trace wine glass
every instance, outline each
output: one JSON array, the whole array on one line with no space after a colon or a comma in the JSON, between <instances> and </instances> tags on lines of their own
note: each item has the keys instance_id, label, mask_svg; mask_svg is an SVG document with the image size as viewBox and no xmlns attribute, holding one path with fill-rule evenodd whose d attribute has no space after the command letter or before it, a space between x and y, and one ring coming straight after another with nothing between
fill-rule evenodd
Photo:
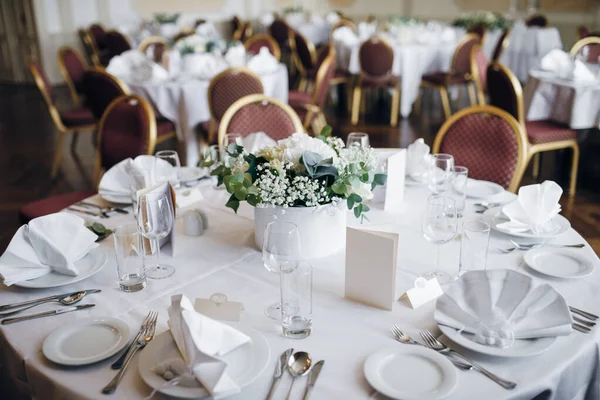
<instances>
[{"instance_id":1,"label":"wine glass","mask_svg":"<svg viewBox=\"0 0 600 400\"><path fill-rule=\"evenodd\" d=\"M370 147L370 143L368 133L353 132L349 134L347 138L346 147L350 147L354 145L356 146L363 147L363 148Z\"/></svg>"},{"instance_id":2,"label":"wine glass","mask_svg":"<svg viewBox=\"0 0 600 400\"><path fill-rule=\"evenodd\" d=\"M435 194L441 194L448 190L454 174L453 170L454 166L454 156L447 154L434 154L432 157L429 176L429 189Z\"/></svg>"},{"instance_id":3,"label":"wine glass","mask_svg":"<svg viewBox=\"0 0 600 400\"><path fill-rule=\"evenodd\" d=\"M179 187L181 170L181 164L177 152L172 150L164 150L156 153L154 163L154 179L156 183L164 183L168 182L175 188Z\"/></svg>"},{"instance_id":4,"label":"wine glass","mask_svg":"<svg viewBox=\"0 0 600 400\"><path fill-rule=\"evenodd\" d=\"M227 153L227 149L229 145L234 143L240 146L243 146L242 135L235 133L229 133L224 136L222 146L223 144L221 155L221 162L227 165L230 157Z\"/></svg>"},{"instance_id":5,"label":"wine glass","mask_svg":"<svg viewBox=\"0 0 600 400\"><path fill-rule=\"evenodd\" d=\"M141 196L138 200L137 220L139 229L142 236L150 241L150 253L154 253L152 247L156 249L156 263L147 265L146 268L146 277L153 279L162 279L170 276L176 271L173 266L160 263L160 240L169 235L174 224L174 217L170 199L165 194L159 195L149 193Z\"/></svg>"},{"instance_id":6,"label":"wine glass","mask_svg":"<svg viewBox=\"0 0 600 400\"><path fill-rule=\"evenodd\" d=\"M422 233L427 240L435 244L435 257L434 270L421 275L425 279L437 278L441 285L449 283L452 279L450 275L444 272L439 271L439 246L450 241L456 236L458 223L457 219L455 202L451 197L435 195L428 198L426 213L422 222Z\"/></svg>"},{"instance_id":7,"label":"wine glass","mask_svg":"<svg viewBox=\"0 0 600 400\"><path fill-rule=\"evenodd\" d=\"M263 262L266 269L270 272L279 273L283 264L289 265L299 263L300 257L300 239L298 227L294 224L289 222L273 221L268 224L265 230L263 238ZM281 304L278 302L271 305L264 311L269 318L276 319L281 319Z\"/></svg>"}]
</instances>

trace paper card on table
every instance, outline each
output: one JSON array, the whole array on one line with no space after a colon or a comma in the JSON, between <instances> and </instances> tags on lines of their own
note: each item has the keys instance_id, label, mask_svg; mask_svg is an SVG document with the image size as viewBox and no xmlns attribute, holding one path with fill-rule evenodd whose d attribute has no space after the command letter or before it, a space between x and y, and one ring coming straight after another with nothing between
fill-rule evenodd
<instances>
[{"instance_id":1,"label":"paper card on table","mask_svg":"<svg viewBox=\"0 0 600 400\"><path fill-rule=\"evenodd\" d=\"M428 302L435 299L443 294L443 291L436 277L429 280L420 277L415 280L415 285L399 298L407 297L412 308L415 309Z\"/></svg>"},{"instance_id":2,"label":"paper card on table","mask_svg":"<svg viewBox=\"0 0 600 400\"><path fill-rule=\"evenodd\" d=\"M228 301L227 296L221 293L214 293L209 299L199 298L195 299L194 308L197 312L216 320L234 321L239 322L241 314L244 308L242 303L238 302Z\"/></svg>"},{"instance_id":3,"label":"paper card on table","mask_svg":"<svg viewBox=\"0 0 600 400\"><path fill-rule=\"evenodd\" d=\"M160 240L161 254L164 252L174 257L175 253L174 243L175 233L174 225L175 227L176 209L175 205L176 203L176 195L174 190L169 183L163 183L151 187L138 190L137 195L138 203L141 196L149 194L157 198L165 194L170 201L170 205L173 213L173 219L174 223L170 233L164 238ZM144 244L145 248L153 248L154 242L147 241L149 240L144 238ZM143 219L148 217L147 213L142 209L142 214L140 217Z\"/></svg>"},{"instance_id":4,"label":"paper card on table","mask_svg":"<svg viewBox=\"0 0 600 400\"><path fill-rule=\"evenodd\" d=\"M356 229L348 227L346 239L345 293L345 298L391 311L395 300L396 268L398 241L398 234L383 232Z\"/></svg>"},{"instance_id":5,"label":"paper card on table","mask_svg":"<svg viewBox=\"0 0 600 400\"><path fill-rule=\"evenodd\" d=\"M406 163L406 149L398 149L393 151L379 152L377 155L380 163L385 159L387 178L386 184L382 187L376 187L373 192L374 194L373 203L384 203L384 211L392 211L397 210L402 205L404 197L404 186Z\"/></svg>"}]
</instances>

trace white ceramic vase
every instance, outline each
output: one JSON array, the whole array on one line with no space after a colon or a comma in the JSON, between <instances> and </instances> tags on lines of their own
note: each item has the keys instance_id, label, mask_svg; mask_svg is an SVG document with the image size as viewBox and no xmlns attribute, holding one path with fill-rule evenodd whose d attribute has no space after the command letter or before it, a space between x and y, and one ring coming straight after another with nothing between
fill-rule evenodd
<instances>
[{"instance_id":1,"label":"white ceramic vase","mask_svg":"<svg viewBox=\"0 0 600 400\"><path fill-rule=\"evenodd\" d=\"M284 208L279 206L255 207L254 215L255 223L255 241L258 248L262 249L264 233L268 223L276 220L294 223L298 226L301 244L301 252L303 259L312 259L324 257L337 253L345 249L346 236L347 209L344 201L336 206L330 205L315 207L292 207Z\"/></svg>"}]
</instances>

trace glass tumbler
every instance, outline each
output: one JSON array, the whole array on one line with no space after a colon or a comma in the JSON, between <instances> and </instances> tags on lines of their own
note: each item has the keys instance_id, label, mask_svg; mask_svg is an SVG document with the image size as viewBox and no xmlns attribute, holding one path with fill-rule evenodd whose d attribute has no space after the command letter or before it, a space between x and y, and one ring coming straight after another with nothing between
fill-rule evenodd
<instances>
[{"instance_id":1,"label":"glass tumbler","mask_svg":"<svg viewBox=\"0 0 600 400\"><path fill-rule=\"evenodd\" d=\"M146 278L144 264L144 252L142 238L137 229L137 224L128 224L116 228L113 233L116 256L119 285L120 290L127 292L136 292L143 289L146 285Z\"/></svg>"},{"instance_id":2,"label":"glass tumbler","mask_svg":"<svg viewBox=\"0 0 600 400\"><path fill-rule=\"evenodd\" d=\"M367 133L355 132L353 132L348 134L347 140L346 147L350 147L354 145L357 146L365 148L370 147L370 143L369 136Z\"/></svg>"},{"instance_id":3,"label":"glass tumbler","mask_svg":"<svg viewBox=\"0 0 600 400\"><path fill-rule=\"evenodd\" d=\"M454 157L448 154L435 154L431 156L433 160L430 167L429 180L429 188L433 194L443 194L448 190L453 177Z\"/></svg>"},{"instance_id":4,"label":"glass tumbler","mask_svg":"<svg viewBox=\"0 0 600 400\"><path fill-rule=\"evenodd\" d=\"M283 336L290 338L299 339L305 338L309 336L312 330L312 266L306 262L286 262L281 266L280 275L281 303L281 314L282 330Z\"/></svg>"},{"instance_id":5,"label":"glass tumbler","mask_svg":"<svg viewBox=\"0 0 600 400\"><path fill-rule=\"evenodd\" d=\"M447 195L455 200L455 206L458 218L462 218L465 208L465 203L467 195L468 168L461 166L455 166L453 169L453 175L451 185L451 190L447 191Z\"/></svg>"},{"instance_id":6,"label":"glass tumbler","mask_svg":"<svg viewBox=\"0 0 600 400\"><path fill-rule=\"evenodd\" d=\"M459 267L458 275L460 276L469 271L482 270L486 270L486 265L490 232L490 226L482 221L473 220L469 221L465 221L462 225L461 243Z\"/></svg>"}]
</instances>

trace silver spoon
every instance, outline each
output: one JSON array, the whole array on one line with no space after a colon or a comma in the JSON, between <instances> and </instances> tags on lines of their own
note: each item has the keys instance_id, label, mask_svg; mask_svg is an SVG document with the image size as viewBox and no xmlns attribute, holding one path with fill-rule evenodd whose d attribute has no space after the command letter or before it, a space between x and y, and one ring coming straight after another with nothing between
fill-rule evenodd
<instances>
[{"instance_id":1,"label":"silver spoon","mask_svg":"<svg viewBox=\"0 0 600 400\"><path fill-rule=\"evenodd\" d=\"M4 317L16 314L20 312L24 311L45 303L57 301L64 305L72 305L77 303L81 301L86 295L86 291L81 291L76 293L59 298L51 299L44 301L35 303L35 304L13 311L4 313L0 313L0 317Z\"/></svg>"},{"instance_id":2,"label":"silver spoon","mask_svg":"<svg viewBox=\"0 0 600 400\"><path fill-rule=\"evenodd\" d=\"M288 360L288 366L287 364L288 371L292 377L292 382L285 400L289 400L295 380L297 377L306 375L309 371L312 365L312 361L308 353L304 352L295 352Z\"/></svg>"}]
</instances>

